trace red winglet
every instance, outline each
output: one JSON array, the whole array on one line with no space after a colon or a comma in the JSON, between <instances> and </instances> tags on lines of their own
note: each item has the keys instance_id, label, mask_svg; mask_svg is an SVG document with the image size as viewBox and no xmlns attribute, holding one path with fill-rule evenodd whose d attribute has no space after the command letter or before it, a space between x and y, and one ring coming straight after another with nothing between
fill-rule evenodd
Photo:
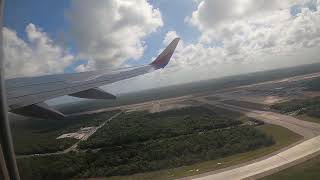
<instances>
[{"instance_id":1,"label":"red winglet","mask_svg":"<svg viewBox=\"0 0 320 180\"><path fill-rule=\"evenodd\" d=\"M175 38L167 47L150 65L152 66L156 69L164 68L169 62L179 42L180 38Z\"/></svg>"}]
</instances>

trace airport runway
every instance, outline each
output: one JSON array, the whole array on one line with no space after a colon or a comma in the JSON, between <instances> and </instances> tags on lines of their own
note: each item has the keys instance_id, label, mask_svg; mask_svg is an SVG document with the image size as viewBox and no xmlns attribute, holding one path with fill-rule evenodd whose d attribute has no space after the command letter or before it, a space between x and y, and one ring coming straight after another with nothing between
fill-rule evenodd
<instances>
[{"instance_id":1,"label":"airport runway","mask_svg":"<svg viewBox=\"0 0 320 180\"><path fill-rule=\"evenodd\" d=\"M268 111L264 111L254 110L246 108L219 102L215 102L213 103L207 100L202 100L202 102L215 106L233 111L236 111L245 114L246 116L254 118L266 122L264 123L272 124L284 127L302 136L306 139L312 138L316 136L320 135L320 124L311 122L305 121L300 120L291 116L281 114Z\"/></svg>"},{"instance_id":2,"label":"airport runway","mask_svg":"<svg viewBox=\"0 0 320 180\"><path fill-rule=\"evenodd\" d=\"M281 126L286 128L304 137L305 141L295 146L285 150L275 155L268 156L264 159L246 163L240 167L239 165L199 175L185 178L188 179L223 179L223 180L248 178L253 179L262 175L273 172L291 165L302 159L307 158L311 155L318 152L320 153L320 124L310 122L302 121L293 117L267 111L263 111L255 110L226 103L221 101L228 99L220 97L214 101L206 99L206 96L210 95L210 96L222 93L226 91L232 91L273 84L281 84L289 82L295 82L320 77L320 72L308 75L298 76L290 78L254 84L221 90L216 92L195 94L184 96L140 103L115 107L106 108L92 111L70 114L72 116L87 114L92 114L115 110L128 111L154 110L154 105L171 105L173 106L179 103L189 100L196 102L195 104L205 104L243 113L249 117L264 121L264 122ZM18 156L16 158L25 158L39 156L48 156L67 153L76 149L80 141L75 144L71 147L63 151L54 153L26 155ZM96 131L94 131L87 136L84 141ZM110 121L113 117L105 121ZM161 108L156 106L157 109ZM105 124L104 122L101 126Z\"/></svg>"},{"instance_id":3,"label":"airport runway","mask_svg":"<svg viewBox=\"0 0 320 180\"><path fill-rule=\"evenodd\" d=\"M293 117L271 112L262 111L258 111L250 109L232 105L226 104L219 102L210 101L204 98L197 98L196 100L206 104L223 108L234 111L240 112L245 114L250 117L258 119L270 124L278 125L286 128L304 137L305 141L302 142L290 148L276 154L268 157L268 156L264 159L240 166L229 167L224 170L223 169L198 175L185 178L184 179L214 180L224 180L253 179L274 173L280 170L287 168L307 159L312 157L316 154L320 154L320 124L304 121L302 121Z\"/></svg>"},{"instance_id":4,"label":"airport runway","mask_svg":"<svg viewBox=\"0 0 320 180\"><path fill-rule=\"evenodd\" d=\"M248 179L255 179L261 175L279 171L281 169L288 167L289 165L293 165L294 162L314 154L315 153L320 152L320 136L315 136L317 137L312 138L297 145L289 149L279 153L266 159L250 164L236 168L218 173L211 172L197 176L190 177L184 179L210 180L223 180Z\"/></svg>"},{"instance_id":5,"label":"airport runway","mask_svg":"<svg viewBox=\"0 0 320 180\"><path fill-rule=\"evenodd\" d=\"M238 106L238 105L227 104L221 101L226 100L221 96L219 100L213 101L207 100L205 96L209 95L209 93L201 93L188 96L169 99L159 100L156 102L168 105L168 102L175 103L179 101L194 100L201 103L243 113L247 116L263 121L267 123L281 126L290 130L304 137L304 140L298 144L293 145L293 147L286 148L281 151L257 160L215 171L195 176L188 177L183 179L223 180L242 179L255 179L278 171L296 164L309 158L320 152L320 124L300 120L296 118L268 111L261 111ZM259 83L220 90L216 92L210 92L210 96L217 94L244 89L267 86L281 86L290 83L302 81L320 77L320 73L311 74L276 80ZM97 111L101 112L108 110L113 110L119 108L123 110L141 110L141 109L153 107L154 102L151 101L142 103L112 108L103 109Z\"/></svg>"}]
</instances>

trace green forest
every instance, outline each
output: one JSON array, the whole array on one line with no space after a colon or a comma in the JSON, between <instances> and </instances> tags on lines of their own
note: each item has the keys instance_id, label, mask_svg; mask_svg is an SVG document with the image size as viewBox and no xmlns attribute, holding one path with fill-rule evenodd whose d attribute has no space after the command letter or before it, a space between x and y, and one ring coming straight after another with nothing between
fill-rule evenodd
<instances>
[{"instance_id":1,"label":"green forest","mask_svg":"<svg viewBox=\"0 0 320 180\"><path fill-rule=\"evenodd\" d=\"M78 140L72 139L61 139L57 140L56 138L62 134L67 133L78 131L81 127L97 126L110 117L116 113L116 111L111 112L89 115L73 116L67 117L62 120L57 120L41 119L31 118L20 120L11 120L11 127L16 154L20 155L48 153L60 151L65 149L69 147Z\"/></svg>"},{"instance_id":2,"label":"green forest","mask_svg":"<svg viewBox=\"0 0 320 180\"><path fill-rule=\"evenodd\" d=\"M312 117L319 118L320 118L320 98L315 98L311 99L297 99L286 102L281 103L273 105L270 107L282 113L289 113L296 112L297 115L300 115L305 114Z\"/></svg>"},{"instance_id":3,"label":"green forest","mask_svg":"<svg viewBox=\"0 0 320 180\"><path fill-rule=\"evenodd\" d=\"M241 114L229 112L219 109L212 110L202 107L196 107L151 114L144 112L139 112L120 115L100 130L86 142L81 144L82 151L60 155L19 159L18 164L23 179L60 179L115 176L122 175L128 175L136 173L145 172L178 167L204 161L211 160L268 146L274 144L273 138L258 130L253 126L244 125L239 119L243 118Z\"/></svg>"},{"instance_id":4,"label":"green forest","mask_svg":"<svg viewBox=\"0 0 320 180\"><path fill-rule=\"evenodd\" d=\"M224 128L241 124L242 122L231 116L240 116L240 114L230 112L227 117L222 112L223 110L216 109L216 112L202 107L191 107L193 108L188 108L152 114L145 112L138 112L120 115L117 119L112 121L97 132L86 141L80 143L80 148L84 149L91 148L95 148L108 147L118 145L134 143L164 138L168 138L200 132L216 129Z\"/></svg>"},{"instance_id":5,"label":"green forest","mask_svg":"<svg viewBox=\"0 0 320 180\"><path fill-rule=\"evenodd\" d=\"M307 90L312 91L320 91L320 79L318 78L316 79L314 79L310 81L306 82L306 84Z\"/></svg>"}]
</instances>

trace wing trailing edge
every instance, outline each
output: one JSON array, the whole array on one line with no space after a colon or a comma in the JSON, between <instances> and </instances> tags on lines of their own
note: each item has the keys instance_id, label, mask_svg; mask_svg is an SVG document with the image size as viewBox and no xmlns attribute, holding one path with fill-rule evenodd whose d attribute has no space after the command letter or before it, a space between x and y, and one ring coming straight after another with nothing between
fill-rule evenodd
<instances>
[{"instance_id":1,"label":"wing trailing edge","mask_svg":"<svg viewBox=\"0 0 320 180\"><path fill-rule=\"evenodd\" d=\"M70 94L68 95L71 96L80 98L93 99L116 99L116 96L112 95L113 94L108 93L103 90L99 88L91 88L93 89L84 90L86 91L81 91L76 93Z\"/></svg>"},{"instance_id":2,"label":"wing trailing edge","mask_svg":"<svg viewBox=\"0 0 320 180\"><path fill-rule=\"evenodd\" d=\"M62 119L66 116L65 115L49 106L47 104L42 102L42 103L33 104L22 108L11 110L13 113L25 116L41 118L56 119Z\"/></svg>"}]
</instances>

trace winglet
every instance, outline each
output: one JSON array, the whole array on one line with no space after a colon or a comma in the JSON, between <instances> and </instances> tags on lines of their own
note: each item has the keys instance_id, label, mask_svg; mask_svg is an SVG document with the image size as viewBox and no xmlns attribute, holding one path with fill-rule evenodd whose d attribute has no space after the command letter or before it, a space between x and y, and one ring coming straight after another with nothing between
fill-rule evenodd
<instances>
[{"instance_id":1,"label":"winglet","mask_svg":"<svg viewBox=\"0 0 320 180\"><path fill-rule=\"evenodd\" d=\"M167 47L150 65L152 66L156 69L164 68L169 62L179 42L180 38L175 38Z\"/></svg>"}]
</instances>

